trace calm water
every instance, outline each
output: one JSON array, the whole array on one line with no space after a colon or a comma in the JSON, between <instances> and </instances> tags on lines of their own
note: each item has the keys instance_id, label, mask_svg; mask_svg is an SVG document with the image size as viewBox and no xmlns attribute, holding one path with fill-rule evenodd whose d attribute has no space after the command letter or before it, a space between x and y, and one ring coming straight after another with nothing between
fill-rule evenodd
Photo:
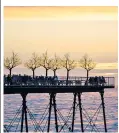
<instances>
[{"instance_id":1,"label":"calm water","mask_svg":"<svg viewBox=\"0 0 119 133\"><path fill-rule=\"evenodd\" d=\"M106 109L107 127L109 132L117 132L118 130L118 96L117 89L107 89L109 90L105 90L105 103ZM101 102L99 93L83 93L82 96L82 101L83 107L86 111L87 112L83 111L84 125L85 131L92 131L92 127L90 126L85 127L88 124L88 120L85 118L89 116L91 118L94 114L99 106ZM49 96L48 94L29 94L27 97L27 106L34 116L35 119L38 124L45 109L48 104ZM5 95L4 98L4 121L5 125L8 125L15 115L15 114L19 108L22 103L21 102L22 100L20 95ZM64 123L61 117L60 113L62 114L64 119L67 119L67 116L71 107L72 107L73 100L73 94L57 94L56 100L57 102L57 107L59 111L58 116L59 130L61 126ZM93 119L93 125L95 122L96 127L93 131L97 130L98 128L98 131L104 131L103 121L102 112L102 111L101 108L97 118L96 117L96 115ZM75 124L74 131L81 131L80 128L80 120L79 111L77 107L75 119ZM18 125L21 116L21 112L18 116L18 117L13 125L15 126L11 127L11 131L16 131L14 130L20 131L20 124ZM55 128L54 121L54 113L52 108L51 127L50 131L55 131L54 126ZM31 120L30 119L30 115L28 115L28 118L29 122L28 123L30 132L35 130ZM44 127L44 131L48 130L47 129L47 128L43 126L47 125L47 123L48 115L47 114L41 126L42 130ZM70 117L67 123L70 128L71 126L71 117ZM68 131L68 129L65 125L64 130L67 131ZM47 113L48 109L47 111L46 109L46 115Z\"/></svg>"}]
</instances>

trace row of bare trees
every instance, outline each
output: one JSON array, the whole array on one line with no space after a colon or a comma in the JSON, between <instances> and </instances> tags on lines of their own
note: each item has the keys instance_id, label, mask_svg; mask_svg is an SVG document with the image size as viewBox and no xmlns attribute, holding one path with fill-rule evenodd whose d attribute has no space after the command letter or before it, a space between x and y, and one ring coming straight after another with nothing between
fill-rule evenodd
<instances>
[{"instance_id":1,"label":"row of bare trees","mask_svg":"<svg viewBox=\"0 0 119 133\"><path fill-rule=\"evenodd\" d=\"M35 70L40 67L41 67L41 66L45 68L46 74L46 78L48 75L48 71L49 69L53 70L54 74L54 76L56 76L56 72L58 69L65 68L67 72L67 80L68 82L69 74L70 70L74 69L77 65L76 61L71 59L69 54L65 54L63 58L62 59L58 56L55 54L54 58L49 58L47 51L44 53L40 56L39 56L35 53L33 53L30 59L24 63L24 66L31 70L32 70L33 74L33 79L35 76ZM13 67L14 68L22 63L20 58L19 57L17 53L13 52L12 51L12 55L11 57L7 57L4 59L4 63L5 69L6 67L9 71L10 77L11 75ZM79 61L78 63L80 67L84 68L86 70L87 74L87 81L89 76L89 71L90 71L95 68L96 64L91 58L90 59L86 53Z\"/></svg>"}]
</instances>

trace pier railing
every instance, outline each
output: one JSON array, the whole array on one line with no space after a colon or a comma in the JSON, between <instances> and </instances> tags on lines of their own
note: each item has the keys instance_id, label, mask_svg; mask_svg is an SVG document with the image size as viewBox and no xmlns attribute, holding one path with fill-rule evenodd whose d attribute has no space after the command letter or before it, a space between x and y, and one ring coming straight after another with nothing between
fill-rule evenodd
<instances>
[{"instance_id":1,"label":"pier railing","mask_svg":"<svg viewBox=\"0 0 119 133\"><path fill-rule=\"evenodd\" d=\"M10 86L16 85L25 86L23 85L27 86L31 85L36 86L67 86L65 85L72 86L106 86L104 87L109 86L114 86L115 82L114 77L89 77L87 81L87 77L78 77L70 76L67 81L67 77L63 76L60 76L56 78L49 76L50 77L36 76L33 80L33 78L29 76L24 77L24 76L19 77L19 75L17 78L17 75L15 79L15 77L11 77L11 80L7 80L7 78L4 78L4 86L7 86L12 85Z\"/></svg>"}]
</instances>

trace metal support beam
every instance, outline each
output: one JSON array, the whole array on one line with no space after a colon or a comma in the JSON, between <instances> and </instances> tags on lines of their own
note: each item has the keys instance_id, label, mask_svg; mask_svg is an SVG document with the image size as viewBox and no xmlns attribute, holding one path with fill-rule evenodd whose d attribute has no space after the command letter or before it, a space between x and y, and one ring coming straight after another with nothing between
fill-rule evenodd
<instances>
[{"instance_id":1,"label":"metal support beam","mask_svg":"<svg viewBox=\"0 0 119 133\"><path fill-rule=\"evenodd\" d=\"M24 108L22 106L22 110L21 123L21 132L23 132L23 128L24 116Z\"/></svg>"},{"instance_id":2,"label":"metal support beam","mask_svg":"<svg viewBox=\"0 0 119 133\"><path fill-rule=\"evenodd\" d=\"M75 113L75 109L76 101L76 97L77 93L74 93L74 98L73 107L73 111L72 124L72 133L74 130L74 125Z\"/></svg>"},{"instance_id":3,"label":"metal support beam","mask_svg":"<svg viewBox=\"0 0 119 133\"><path fill-rule=\"evenodd\" d=\"M81 127L81 131L84 132L83 123L82 108L81 97L81 93L78 93L78 98L79 104L80 116Z\"/></svg>"},{"instance_id":4,"label":"metal support beam","mask_svg":"<svg viewBox=\"0 0 119 133\"><path fill-rule=\"evenodd\" d=\"M26 105L25 108L25 112L24 110L25 116L25 122L26 128L26 132L28 132L28 125L27 116Z\"/></svg>"},{"instance_id":5,"label":"metal support beam","mask_svg":"<svg viewBox=\"0 0 119 133\"><path fill-rule=\"evenodd\" d=\"M56 94L53 94L53 102L54 108L55 120L56 132L58 132L58 125L57 116L56 103L56 98L55 100Z\"/></svg>"},{"instance_id":6,"label":"metal support beam","mask_svg":"<svg viewBox=\"0 0 119 133\"><path fill-rule=\"evenodd\" d=\"M49 132L50 128L50 122L51 114L52 102L52 92L50 95L50 99L49 106L50 104L49 109L49 114L48 121L48 125L47 132Z\"/></svg>"},{"instance_id":7,"label":"metal support beam","mask_svg":"<svg viewBox=\"0 0 119 133\"><path fill-rule=\"evenodd\" d=\"M105 132L107 132L106 117L105 112L105 110L104 97L104 90L100 92L102 103L103 114L104 124Z\"/></svg>"},{"instance_id":8,"label":"metal support beam","mask_svg":"<svg viewBox=\"0 0 119 133\"><path fill-rule=\"evenodd\" d=\"M21 94L21 95L23 99L22 104L23 105L22 109L22 113L21 126L21 132L23 132L23 128L24 118L24 114L25 116L25 122L26 132L28 132L28 127L27 114L26 107L27 109L26 102L26 98L27 94L25 93Z\"/></svg>"},{"instance_id":9,"label":"metal support beam","mask_svg":"<svg viewBox=\"0 0 119 133\"><path fill-rule=\"evenodd\" d=\"M50 99L49 106L50 104L49 109L49 111L48 124L47 132L49 132L50 128L50 124L51 114L52 106L54 106L54 110L55 120L56 132L58 132L58 127L57 114L56 103L56 99L55 101L56 94L55 93L51 93L50 95Z\"/></svg>"}]
</instances>

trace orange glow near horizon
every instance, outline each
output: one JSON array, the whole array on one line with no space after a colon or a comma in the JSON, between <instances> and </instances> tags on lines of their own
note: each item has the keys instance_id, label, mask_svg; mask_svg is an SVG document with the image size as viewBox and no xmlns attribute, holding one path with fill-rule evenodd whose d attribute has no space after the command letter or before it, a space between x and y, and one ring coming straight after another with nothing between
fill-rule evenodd
<instances>
[{"instance_id":1,"label":"orange glow near horizon","mask_svg":"<svg viewBox=\"0 0 119 133\"><path fill-rule=\"evenodd\" d=\"M8 18L15 18L13 19L20 18L26 18L24 19L29 18L51 18L49 19L53 18L58 19L65 18L69 17L68 18L72 17L70 18L75 18L75 16L78 20L78 17L84 16L88 14L89 15L93 15L93 16L97 14L104 16L106 15L106 16L111 18L112 16L112 19L118 19L115 17L117 17L116 15L118 11L118 8L116 7L5 7L4 9L4 13L5 19Z\"/></svg>"}]
</instances>

